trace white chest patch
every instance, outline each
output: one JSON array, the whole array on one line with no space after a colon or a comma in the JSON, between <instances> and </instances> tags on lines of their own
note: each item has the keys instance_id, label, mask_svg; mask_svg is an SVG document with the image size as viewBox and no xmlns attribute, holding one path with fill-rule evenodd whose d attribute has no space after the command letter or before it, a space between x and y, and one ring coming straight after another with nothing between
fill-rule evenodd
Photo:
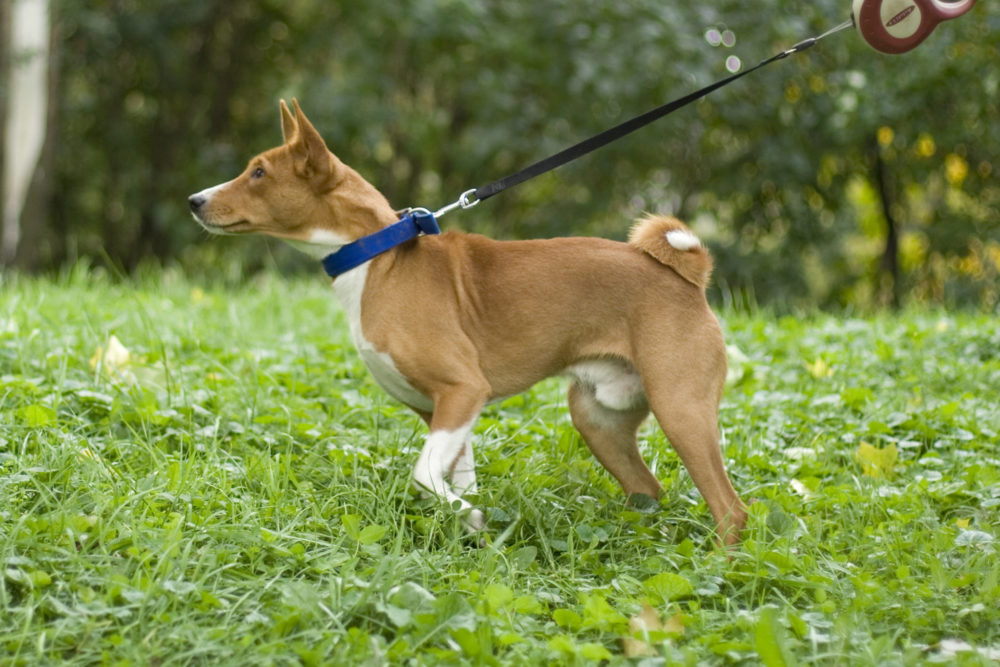
<instances>
[{"instance_id":1,"label":"white chest patch","mask_svg":"<svg viewBox=\"0 0 1000 667\"><path fill-rule=\"evenodd\" d=\"M352 339L362 359L376 381L390 396L415 409L430 413L433 409L433 401L413 387L396 366L389 354L379 351L364 337L361 318L362 304L362 295L367 275L368 264L364 264L337 277L333 285L336 294L343 307L348 320Z\"/></svg>"},{"instance_id":2,"label":"white chest patch","mask_svg":"<svg viewBox=\"0 0 1000 667\"><path fill-rule=\"evenodd\" d=\"M342 247L350 242L349 239L329 230L321 229L316 229L311 232L308 239L304 241L289 240L288 243L294 247L317 260L321 260L328 255L338 250Z\"/></svg>"}]
</instances>

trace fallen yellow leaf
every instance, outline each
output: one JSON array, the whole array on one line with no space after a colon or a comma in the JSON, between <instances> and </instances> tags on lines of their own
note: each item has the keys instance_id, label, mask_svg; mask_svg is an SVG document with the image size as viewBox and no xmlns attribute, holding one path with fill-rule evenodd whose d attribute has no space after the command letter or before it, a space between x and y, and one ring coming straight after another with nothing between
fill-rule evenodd
<instances>
[{"instance_id":1,"label":"fallen yellow leaf","mask_svg":"<svg viewBox=\"0 0 1000 667\"><path fill-rule=\"evenodd\" d=\"M131 384L135 383L135 377L127 370L133 361L131 353L113 333L109 338L106 346L98 346L89 362L92 369L96 370L100 369L112 380L125 382Z\"/></svg>"},{"instance_id":2,"label":"fallen yellow leaf","mask_svg":"<svg viewBox=\"0 0 1000 667\"><path fill-rule=\"evenodd\" d=\"M663 625L663 630L668 633L680 635L685 633L685 627L683 623L683 618L682 613L678 612L666 620Z\"/></svg>"},{"instance_id":3,"label":"fallen yellow leaf","mask_svg":"<svg viewBox=\"0 0 1000 667\"><path fill-rule=\"evenodd\" d=\"M628 628L631 635L642 635L642 639L632 636L623 638L623 652L626 657L637 657L658 655L648 641L649 633L662 628L658 612L649 605L645 603L640 613L629 620Z\"/></svg>"},{"instance_id":4,"label":"fallen yellow leaf","mask_svg":"<svg viewBox=\"0 0 1000 667\"><path fill-rule=\"evenodd\" d=\"M628 627L629 631L632 636L623 638L623 652L626 657L641 657L658 655L657 651L650 642L651 634L656 633L683 634L685 630L682 614L678 613L669 618L665 622L661 621L659 613L648 604L644 604L640 613L629 620ZM634 636L639 634L641 638Z\"/></svg>"},{"instance_id":5,"label":"fallen yellow leaf","mask_svg":"<svg viewBox=\"0 0 1000 667\"><path fill-rule=\"evenodd\" d=\"M804 483L797 479L793 478L789 483L793 491L799 495L805 500L812 500L816 498L816 494L811 491Z\"/></svg>"},{"instance_id":6,"label":"fallen yellow leaf","mask_svg":"<svg viewBox=\"0 0 1000 667\"><path fill-rule=\"evenodd\" d=\"M886 478L892 476L898 457L898 451L893 443L883 448L878 448L866 442L861 442L856 452L856 459L861 463L864 474L874 478Z\"/></svg>"},{"instance_id":7,"label":"fallen yellow leaf","mask_svg":"<svg viewBox=\"0 0 1000 667\"><path fill-rule=\"evenodd\" d=\"M812 376L816 378L825 378L833 375L833 369L822 358L818 358L811 363L806 362L805 366Z\"/></svg>"},{"instance_id":8,"label":"fallen yellow leaf","mask_svg":"<svg viewBox=\"0 0 1000 667\"><path fill-rule=\"evenodd\" d=\"M124 347L118 338L112 334L108 340L107 347L98 346L93 356L90 360L90 366L95 369L99 364L110 371L118 370L129 363L131 355L128 349Z\"/></svg>"}]
</instances>

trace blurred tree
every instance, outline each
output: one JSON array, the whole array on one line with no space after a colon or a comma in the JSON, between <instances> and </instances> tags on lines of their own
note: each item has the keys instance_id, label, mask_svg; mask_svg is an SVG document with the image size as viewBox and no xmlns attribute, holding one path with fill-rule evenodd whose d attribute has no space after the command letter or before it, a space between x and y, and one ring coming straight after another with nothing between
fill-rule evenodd
<instances>
[{"instance_id":1,"label":"blurred tree","mask_svg":"<svg viewBox=\"0 0 1000 667\"><path fill-rule=\"evenodd\" d=\"M409 0L399 3L299 0L61 0L56 4L63 45L53 262L102 254L130 269L144 258L184 256L189 264L214 262L229 249L245 256L284 258L278 245L205 243L185 211L186 194L235 175L250 155L279 141L276 100L296 95L336 153L380 187L395 205L437 206L607 127L726 75L727 57L752 63L845 20L851 9L846 1L717 0L710 6L649 1L545 0L528 4L480 0ZM645 210L680 214L710 240L717 256L717 281L722 297L818 304L890 304L896 294L995 305L1000 254L1000 189L996 177L999 8L981 2L968 17L943 25L917 50L895 58L878 54L849 32L753 75L591 156L442 221L505 238L591 233L623 238L633 216Z\"/></svg>"},{"instance_id":2,"label":"blurred tree","mask_svg":"<svg viewBox=\"0 0 1000 667\"><path fill-rule=\"evenodd\" d=\"M739 193L725 198L742 204L733 209L709 207L729 213L720 219L720 265L738 267L746 274L722 276L770 297L811 298L826 302L891 303L913 288L922 296L930 296L928 281L943 290L943 275L929 276L929 267L974 253L977 245L995 247L1000 233L1000 193L996 181L999 110L995 102L1000 75L995 65L1000 51L1000 13L980 7L962 22L942 25L923 46L902 56L886 56L869 49L860 38L847 39L837 48L827 42L780 68L761 73L757 84L726 91L744 105L724 105L713 99L709 150L728 152L733 169L716 169L707 193ZM835 20L821 4L795 3L791 15L774 23L789 42L793 35L813 34ZM998 265L981 274L965 276L964 283L978 282L975 299L996 306L995 279ZM731 21L744 14L741 24L750 25L752 8L733 2L726 11ZM727 173L740 175L726 184L721 178ZM754 94L758 87L771 92L767 95ZM753 45L756 52L770 48Z\"/></svg>"},{"instance_id":3,"label":"blurred tree","mask_svg":"<svg viewBox=\"0 0 1000 667\"><path fill-rule=\"evenodd\" d=\"M259 118L246 110L249 89L277 71L269 59L283 50L271 32L284 18L281 2L202 2L198 1L62 0L59 26L65 41L64 60L65 95L59 104L63 140L59 163L58 226L62 237L73 241L55 254L57 259L103 254L130 269L146 256L164 259L196 236L183 217L182 201L204 172L232 167L233 157L224 154L234 148L213 142L231 141L260 128Z\"/></svg>"},{"instance_id":4,"label":"blurred tree","mask_svg":"<svg viewBox=\"0 0 1000 667\"><path fill-rule=\"evenodd\" d=\"M0 77L0 235L5 225L2 212L5 208L6 194L6 171L7 149L6 124L9 94L9 81L11 69L12 34L11 27L11 8L9 3L1 3L0 8L0 73L3 73ZM0 265L5 261L2 257L5 253L2 247L0 247Z\"/></svg>"},{"instance_id":5,"label":"blurred tree","mask_svg":"<svg viewBox=\"0 0 1000 667\"><path fill-rule=\"evenodd\" d=\"M55 69L51 56L51 26L48 0L19 0L0 9L0 71L4 74L0 105L0 207L2 214L0 240L0 266L14 266L27 269L35 268L39 262L38 248L48 216L51 193L52 138L55 118L49 102L55 91Z\"/></svg>"}]
</instances>

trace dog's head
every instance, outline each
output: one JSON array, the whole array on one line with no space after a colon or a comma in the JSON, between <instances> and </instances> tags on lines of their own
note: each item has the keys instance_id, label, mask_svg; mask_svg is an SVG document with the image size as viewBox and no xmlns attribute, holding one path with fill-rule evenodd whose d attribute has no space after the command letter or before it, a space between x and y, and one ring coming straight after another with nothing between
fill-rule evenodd
<instances>
[{"instance_id":1,"label":"dog's head","mask_svg":"<svg viewBox=\"0 0 1000 667\"><path fill-rule=\"evenodd\" d=\"M287 240L309 243L323 242L337 244L347 243L365 233L363 222L350 212L359 208L373 208L381 215L394 219L391 207L377 191L329 151L323 139L301 110L297 100L293 100L294 115L282 99L280 104L283 144L260 154L251 159L242 174L232 180L204 190L189 197L189 205L195 219L209 232L220 234L262 233Z\"/></svg>"}]
</instances>

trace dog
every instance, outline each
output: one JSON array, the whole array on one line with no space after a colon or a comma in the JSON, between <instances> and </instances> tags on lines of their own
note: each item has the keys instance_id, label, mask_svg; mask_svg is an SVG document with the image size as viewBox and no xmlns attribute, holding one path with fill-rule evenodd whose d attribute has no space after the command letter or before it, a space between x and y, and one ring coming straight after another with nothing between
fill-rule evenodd
<instances>
[{"instance_id":1,"label":"dog","mask_svg":"<svg viewBox=\"0 0 1000 667\"><path fill-rule=\"evenodd\" d=\"M573 423L598 461L618 480L626 495L660 496L661 486L640 455L636 432L651 410L711 510L720 544L737 545L748 514L727 476L719 443L718 413L728 362L720 326L705 297L713 260L695 235L677 219L648 215L634 225L627 243L585 237L511 241L452 231L437 235L420 235L334 277L333 288L346 313L354 343L371 374L387 393L416 411L430 430L413 472L414 485L456 507L470 531L484 528L484 516L464 496L478 491L471 431L485 405L524 391L542 379L559 374L570 377L568 402ZM294 112L281 100L282 144L251 159L242 175L189 197L189 206L197 222L213 234L261 233L286 240L318 260L398 222L397 212L376 188L332 153L294 99Z\"/></svg>"}]
</instances>

